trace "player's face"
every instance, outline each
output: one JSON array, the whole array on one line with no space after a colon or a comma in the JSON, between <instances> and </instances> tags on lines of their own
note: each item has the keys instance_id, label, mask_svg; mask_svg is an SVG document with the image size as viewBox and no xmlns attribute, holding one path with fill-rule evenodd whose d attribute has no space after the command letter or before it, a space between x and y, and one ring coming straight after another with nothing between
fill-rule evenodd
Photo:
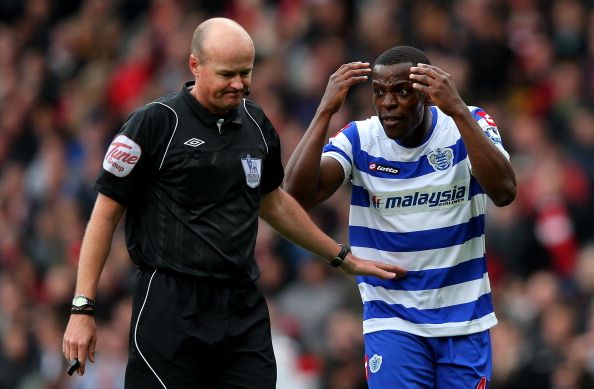
<instances>
[{"instance_id":1,"label":"player's face","mask_svg":"<svg viewBox=\"0 0 594 389\"><path fill-rule=\"evenodd\" d=\"M211 112L218 114L222 114L239 105L249 89L251 82L254 58L253 50L228 50L220 49L208 54L205 60L196 59L195 71L196 81L194 93L200 103ZM190 61L190 67L192 67L192 55Z\"/></svg>"},{"instance_id":2,"label":"player's face","mask_svg":"<svg viewBox=\"0 0 594 389\"><path fill-rule=\"evenodd\" d=\"M412 63L389 65L375 65L372 74L372 80L373 100L376 112L387 136L392 139L405 141L416 139L415 130L422 127L425 105L425 99L423 94L413 89L409 76Z\"/></svg>"}]
</instances>

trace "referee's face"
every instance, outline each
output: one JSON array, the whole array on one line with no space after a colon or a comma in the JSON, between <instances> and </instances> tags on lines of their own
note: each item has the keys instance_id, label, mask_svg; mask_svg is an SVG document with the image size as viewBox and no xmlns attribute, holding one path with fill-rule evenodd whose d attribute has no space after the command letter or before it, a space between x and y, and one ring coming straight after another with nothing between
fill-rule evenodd
<instances>
[{"instance_id":1,"label":"referee's face","mask_svg":"<svg viewBox=\"0 0 594 389\"><path fill-rule=\"evenodd\" d=\"M252 45L235 42L236 44L211 46L206 49L201 59L191 55L190 62L190 67L194 67L195 80L194 95L203 106L213 113L222 114L239 105L249 90L254 62L254 50Z\"/></svg>"}]
</instances>

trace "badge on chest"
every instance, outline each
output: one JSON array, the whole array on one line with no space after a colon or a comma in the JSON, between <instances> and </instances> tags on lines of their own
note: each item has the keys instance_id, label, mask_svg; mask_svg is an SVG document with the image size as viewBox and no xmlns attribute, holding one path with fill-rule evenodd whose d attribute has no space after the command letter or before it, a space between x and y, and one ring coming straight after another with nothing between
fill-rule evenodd
<instances>
[{"instance_id":1,"label":"badge on chest","mask_svg":"<svg viewBox=\"0 0 594 389\"><path fill-rule=\"evenodd\" d=\"M241 159L242 164L246 179L246 184L251 188L255 188L260 185L262 165L262 159L258 158L253 158L248 154L247 156Z\"/></svg>"}]
</instances>

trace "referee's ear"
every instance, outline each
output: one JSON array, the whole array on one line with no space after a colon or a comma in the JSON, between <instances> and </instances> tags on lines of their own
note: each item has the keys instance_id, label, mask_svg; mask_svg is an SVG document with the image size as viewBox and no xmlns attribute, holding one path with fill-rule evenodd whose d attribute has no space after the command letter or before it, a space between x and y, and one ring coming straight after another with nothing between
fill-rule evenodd
<instances>
[{"instance_id":1,"label":"referee's ear","mask_svg":"<svg viewBox=\"0 0 594 389\"><path fill-rule=\"evenodd\" d=\"M190 70L195 77L198 77L199 71L199 60L194 54L190 54L188 65Z\"/></svg>"}]
</instances>

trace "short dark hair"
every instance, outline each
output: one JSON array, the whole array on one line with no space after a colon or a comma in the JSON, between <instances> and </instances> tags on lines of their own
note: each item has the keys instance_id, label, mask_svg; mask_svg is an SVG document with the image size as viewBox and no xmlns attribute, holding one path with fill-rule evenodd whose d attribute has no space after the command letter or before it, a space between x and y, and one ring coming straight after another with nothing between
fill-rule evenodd
<instances>
[{"instance_id":1,"label":"short dark hair","mask_svg":"<svg viewBox=\"0 0 594 389\"><path fill-rule=\"evenodd\" d=\"M193 54L197 57L202 61L204 60L203 55L204 57L203 47L206 35L206 31L207 29L208 23L203 23L198 25L194 31L192 40L191 45L191 54Z\"/></svg>"},{"instance_id":2,"label":"short dark hair","mask_svg":"<svg viewBox=\"0 0 594 389\"><path fill-rule=\"evenodd\" d=\"M426 54L420 50L410 46L396 46L385 51L377 57L372 66L379 65L391 65L403 63L412 63L414 66L418 63L431 64Z\"/></svg>"}]
</instances>

